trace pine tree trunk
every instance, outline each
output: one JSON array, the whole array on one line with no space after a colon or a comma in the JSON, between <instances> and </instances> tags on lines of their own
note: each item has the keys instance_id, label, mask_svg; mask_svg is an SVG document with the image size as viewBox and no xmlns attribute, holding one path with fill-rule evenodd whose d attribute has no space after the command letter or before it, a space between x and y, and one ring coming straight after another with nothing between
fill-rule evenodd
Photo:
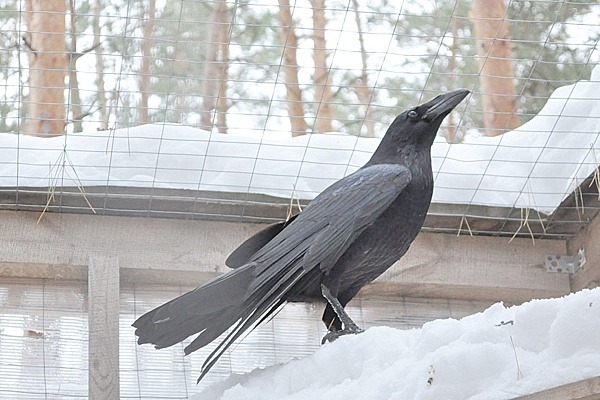
<instances>
[{"instance_id":1,"label":"pine tree trunk","mask_svg":"<svg viewBox=\"0 0 600 400\"><path fill-rule=\"evenodd\" d=\"M514 78L514 71L508 23L505 19L506 11L504 0L473 0L472 5L472 12L470 16L475 28L476 44L480 69L480 81L483 100L484 122L487 137L499 135L508 130L518 127L520 122L516 113L517 99Z\"/></svg>"},{"instance_id":2,"label":"pine tree trunk","mask_svg":"<svg viewBox=\"0 0 600 400\"><path fill-rule=\"evenodd\" d=\"M227 81L223 80L227 78L228 61L227 57L228 51L223 51L224 47L229 45L229 12L226 0L216 0L212 2L211 23L209 38L205 59L203 84L202 93L202 104L200 112L200 128L211 132L213 125L213 112L220 113L219 104L220 94L226 93ZM224 116L217 116L217 125L224 122ZM224 126L219 128L220 131L226 129Z\"/></svg>"},{"instance_id":3,"label":"pine tree trunk","mask_svg":"<svg viewBox=\"0 0 600 400\"><path fill-rule=\"evenodd\" d=\"M313 22L313 40L314 44L313 53L315 67L313 80L315 85L315 119L314 130L321 133L329 132L333 131L332 125L333 115L332 103L333 95L331 89L329 78L329 70L327 64L327 53L325 35L325 29L326 25L324 0L312 0Z\"/></svg>"},{"instance_id":4,"label":"pine tree trunk","mask_svg":"<svg viewBox=\"0 0 600 400\"><path fill-rule=\"evenodd\" d=\"M456 19L452 19L451 24L452 41L451 52L448 68L450 73L448 76L449 81L447 86L452 89L456 89L456 78L458 71L457 72L456 60L458 56L459 46L458 24ZM456 112L452 111L447 118L448 126L446 138L449 143L454 143L456 139L457 128L454 116Z\"/></svg>"},{"instance_id":5,"label":"pine tree trunk","mask_svg":"<svg viewBox=\"0 0 600 400\"><path fill-rule=\"evenodd\" d=\"M152 56L151 52L152 48L152 38L155 24L156 12L156 0L149 0L143 31L142 56L140 74L140 89L141 99L139 120L141 124L146 124L150 122L149 107L150 85L150 68L152 61Z\"/></svg>"},{"instance_id":6,"label":"pine tree trunk","mask_svg":"<svg viewBox=\"0 0 600 400\"><path fill-rule=\"evenodd\" d=\"M357 0L352 0L352 4L354 9L361 55L362 68L360 77L355 89L359 102L365 107L364 120L363 125L367 128L366 137L375 137L375 121L373 120L372 113L371 103L373 96L373 90L370 86L368 81L367 64L367 54L364 43L364 34L362 28L362 24L359 11L359 5Z\"/></svg>"},{"instance_id":7,"label":"pine tree trunk","mask_svg":"<svg viewBox=\"0 0 600 400\"><path fill-rule=\"evenodd\" d=\"M70 56L69 63L69 79L70 105L73 124L73 132L83 132L83 116L80 93L77 73L76 66L76 58Z\"/></svg>"},{"instance_id":8,"label":"pine tree trunk","mask_svg":"<svg viewBox=\"0 0 600 400\"><path fill-rule=\"evenodd\" d=\"M65 124L65 100L64 96L65 84L65 79L68 69L67 49L65 40L66 30L65 18L66 14L66 0L26 0L26 16L27 32L25 37L31 50L29 54L29 96L28 100L29 114L27 121L26 134L38 136L55 136L64 134Z\"/></svg>"},{"instance_id":9,"label":"pine tree trunk","mask_svg":"<svg viewBox=\"0 0 600 400\"><path fill-rule=\"evenodd\" d=\"M100 130L104 130L108 129L108 114L104 75L104 60L102 52L101 39L100 17L102 8L102 0L95 0L93 4L93 33L94 37L93 46L95 49L95 61L96 77L95 81L98 99L99 114L98 129Z\"/></svg>"},{"instance_id":10,"label":"pine tree trunk","mask_svg":"<svg viewBox=\"0 0 600 400\"><path fill-rule=\"evenodd\" d=\"M219 77L219 93L217 103L217 128L219 133L223 134L227 134L227 114L229 106L227 99L227 92L229 77L228 71L229 47L229 40L228 29L221 29L221 48L220 52L224 61L221 65Z\"/></svg>"},{"instance_id":11,"label":"pine tree trunk","mask_svg":"<svg viewBox=\"0 0 600 400\"><path fill-rule=\"evenodd\" d=\"M286 100L290 122L292 135L293 137L305 134L308 128L307 124L304 117L304 105L302 99L302 94L299 83L298 74L297 50L298 42L293 23L289 0L279 0L279 13L281 29L280 30L280 40L283 46L283 68L285 77L286 95Z\"/></svg>"},{"instance_id":12,"label":"pine tree trunk","mask_svg":"<svg viewBox=\"0 0 600 400\"><path fill-rule=\"evenodd\" d=\"M69 105L72 117L74 132L83 132L82 120L83 116L80 92L76 64L78 57L76 56L77 50L77 42L76 21L74 0L69 0L70 24L70 36L69 63Z\"/></svg>"}]
</instances>

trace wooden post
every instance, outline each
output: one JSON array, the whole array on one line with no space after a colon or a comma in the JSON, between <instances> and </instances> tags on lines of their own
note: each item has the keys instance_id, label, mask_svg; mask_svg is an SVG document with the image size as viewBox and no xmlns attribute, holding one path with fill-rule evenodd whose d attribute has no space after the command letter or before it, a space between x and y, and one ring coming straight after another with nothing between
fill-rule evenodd
<instances>
[{"instance_id":1,"label":"wooden post","mask_svg":"<svg viewBox=\"0 0 600 400\"><path fill-rule=\"evenodd\" d=\"M119 264L116 258L96 256L89 258L88 287L89 351L89 400L116 400L120 399L119 376Z\"/></svg>"}]
</instances>

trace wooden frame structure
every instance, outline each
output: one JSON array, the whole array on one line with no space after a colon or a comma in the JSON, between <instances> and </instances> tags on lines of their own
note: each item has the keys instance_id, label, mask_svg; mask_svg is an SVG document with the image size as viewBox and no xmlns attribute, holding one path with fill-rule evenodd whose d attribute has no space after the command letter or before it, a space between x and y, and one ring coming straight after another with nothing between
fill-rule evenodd
<instances>
[{"instance_id":1,"label":"wooden frame structure","mask_svg":"<svg viewBox=\"0 0 600 400\"><path fill-rule=\"evenodd\" d=\"M0 277L88 280L89 293L89 392L92 399L119 399L118 306L119 286L125 284L199 284L226 271L223 261L232 249L251 234L265 226L260 224L217 221L47 213L38 225L39 212L0 210ZM405 257L371 285L364 288L360 295L370 297L397 296L500 301L519 303L535 298L553 297L600 284L600 217L596 216L579 234L567 240L516 238L460 235L426 232L421 233ZM571 254L583 247L586 251L587 263L573 275L546 272L545 259L548 254ZM592 397L564 397L575 399Z\"/></svg>"}]
</instances>

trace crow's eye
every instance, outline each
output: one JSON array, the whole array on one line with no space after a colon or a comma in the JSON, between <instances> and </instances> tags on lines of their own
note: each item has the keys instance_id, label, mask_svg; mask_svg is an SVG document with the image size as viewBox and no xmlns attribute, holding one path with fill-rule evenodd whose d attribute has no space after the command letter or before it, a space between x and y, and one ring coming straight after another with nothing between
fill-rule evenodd
<instances>
[{"instance_id":1,"label":"crow's eye","mask_svg":"<svg viewBox=\"0 0 600 400\"><path fill-rule=\"evenodd\" d=\"M408 112L408 117L413 119L417 117L418 115L418 113L414 110L412 110Z\"/></svg>"}]
</instances>

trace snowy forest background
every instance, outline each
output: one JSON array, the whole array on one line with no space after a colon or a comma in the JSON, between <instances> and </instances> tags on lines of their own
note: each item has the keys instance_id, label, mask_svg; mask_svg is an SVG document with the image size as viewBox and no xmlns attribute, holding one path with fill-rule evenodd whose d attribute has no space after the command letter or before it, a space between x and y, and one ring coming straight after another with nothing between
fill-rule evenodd
<instances>
[{"instance_id":1,"label":"snowy forest background","mask_svg":"<svg viewBox=\"0 0 600 400\"><path fill-rule=\"evenodd\" d=\"M506 80L499 87L509 87L509 94L498 93L496 101L514 101L510 106L519 119L505 123L506 130L522 124L538 112L554 89L587 77L599 57L595 48L600 37L598 22L600 7L595 1L552 1L444 0L412 2L340 0L173 1L155 0L0 0L0 132L22 132L39 136L127 127L149 123L176 123L227 133L288 135L335 131L370 137L381 135L390 119L403 109L451 88L464 87L474 92L460 126L501 134L503 129L487 127L483 116L493 112L482 97L486 82L485 63L504 58L508 67L494 73ZM496 18L496 42L506 47L502 56L480 52L474 25L483 18ZM444 133L451 141L459 141L464 131L454 132L459 114L448 119ZM476 4L497 15L482 15ZM46 125L37 124L47 118Z\"/></svg>"}]
</instances>

